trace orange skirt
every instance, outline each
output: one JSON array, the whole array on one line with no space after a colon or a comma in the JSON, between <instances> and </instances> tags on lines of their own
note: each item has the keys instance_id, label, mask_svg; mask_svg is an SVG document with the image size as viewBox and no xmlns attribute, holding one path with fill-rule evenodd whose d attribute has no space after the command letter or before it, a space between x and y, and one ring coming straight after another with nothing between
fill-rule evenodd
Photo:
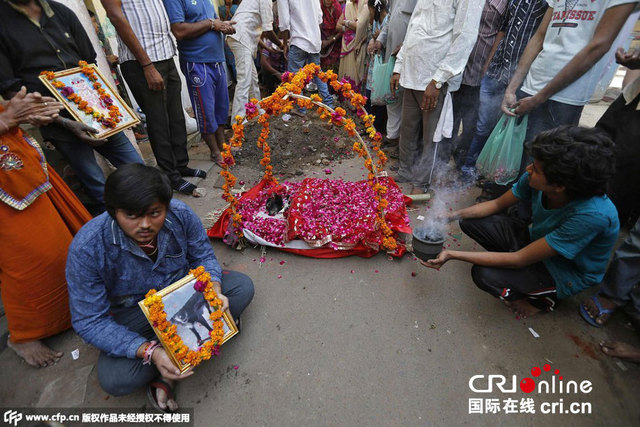
<instances>
[{"instance_id":1,"label":"orange skirt","mask_svg":"<svg viewBox=\"0 0 640 427\"><path fill-rule=\"evenodd\" d=\"M0 293L5 309L12 342L22 342L40 339L62 332L70 327L70 317L65 270L67 252L73 236L91 216L70 189L52 168L48 167L49 179L53 188L39 197L21 212L0 201Z\"/></svg>"}]
</instances>

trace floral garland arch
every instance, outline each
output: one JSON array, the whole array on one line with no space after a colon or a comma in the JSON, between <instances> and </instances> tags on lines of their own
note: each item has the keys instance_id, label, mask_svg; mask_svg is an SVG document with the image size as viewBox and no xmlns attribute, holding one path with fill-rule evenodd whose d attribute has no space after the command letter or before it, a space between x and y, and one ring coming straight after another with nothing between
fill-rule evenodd
<instances>
[{"instance_id":1,"label":"floral garland arch","mask_svg":"<svg viewBox=\"0 0 640 427\"><path fill-rule=\"evenodd\" d=\"M344 80L339 81L337 75L332 71L323 72L318 65L312 63L305 66L296 73L285 72L282 77L282 83L272 95L261 100L252 99L246 105L246 117L236 116L231 139L223 145L222 157L224 166L221 173L226 183L222 185L223 199L229 203L233 229L238 238L242 238L242 217L237 208L238 201L231 191L238 180L230 171L235 162L232 149L240 149L245 138L243 121L255 119L263 126L256 144L264 153L260 163L265 168L263 179L277 184L277 180L273 175L273 168L271 164L271 149L266 141L270 133L269 118L291 111L296 105L301 108L311 109L315 106L321 118L336 126L342 126L350 136L356 138L352 150L364 159L364 165L368 171L368 182L376 196L377 204L376 223L383 235L381 247L390 252L397 250L397 242L385 218L385 210L388 205L385 195L389 189L377 181L378 177L388 158L380 147L382 136L373 126L375 117L367 113L364 107L366 100L362 95L354 91L351 84ZM364 124L368 138L371 143L371 150L356 130L356 123L351 119L346 117L346 112L341 106L334 109L322 103L319 95L313 94L309 97L302 95L303 88L316 76L324 82L330 84L334 91L349 101ZM375 154L376 160L372 158L371 151Z\"/></svg>"}]
</instances>

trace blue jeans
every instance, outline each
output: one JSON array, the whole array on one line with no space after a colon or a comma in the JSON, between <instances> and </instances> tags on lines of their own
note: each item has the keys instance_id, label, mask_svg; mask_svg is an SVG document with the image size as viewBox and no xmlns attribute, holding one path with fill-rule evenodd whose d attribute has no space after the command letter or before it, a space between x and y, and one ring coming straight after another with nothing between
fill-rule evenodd
<instances>
[{"instance_id":1,"label":"blue jeans","mask_svg":"<svg viewBox=\"0 0 640 427\"><path fill-rule=\"evenodd\" d=\"M113 166L118 167L130 163L144 163L142 159L129 140L122 131L108 138L106 143L98 147L92 147L87 144L77 141L73 135L69 133L70 139L49 139L67 160L86 189L89 196L104 208L104 191L105 177L103 171L96 161L93 151L96 151L107 159Z\"/></svg>"},{"instance_id":2,"label":"blue jeans","mask_svg":"<svg viewBox=\"0 0 640 427\"><path fill-rule=\"evenodd\" d=\"M479 98L478 115L474 136L471 141L464 166L466 168L473 168L479 155L483 148L489 136L493 130L501 116L501 105L507 85L485 75L481 82Z\"/></svg>"},{"instance_id":3,"label":"blue jeans","mask_svg":"<svg viewBox=\"0 0 640 427\"><path fill-rule=\"evenodd\" d=\"M306 64L313 63L320 65L320 53L310 53L306 52L294 45L291 45L289 50L288 59L288 71L294 73L305 66ZM328 89L328 85L317 77L314 77L314 81L318 88L318 91L324 102L328 107L333 107L333 99L330 94Z\"/></svg>"},{"instance_id":4,"label":"blue jeans","mask_svg":"<svg viewBox=\"0 0 640 427\"><path fill-rule=\"evenodd\" d=\"M123 357L109 357L105 352L101 352L98 361L98 376L101 387L106 392L115 396L120 396L129 394L140 388L145 386L158 377L159 373L154 364L144 365L142 359L131 359ZM233 271L223 270L221 286L223 294L228 297L231 316L236 321L252 299L254 294L254 285L250 278L244 274ZM150 340L157 339L154 332L138 305L114 314L114 320Z\"/></svg>"},{"instance_id":5,"label":"blue jeans","mask_svg":"<svg viewBox=\"0 0 640 427\"><path fill-rule=\"evenodd\" d=\"M525 140L529 141L539 134L547 130L553 129L560 126L567 125L573 126L578 125L583 108L583 106L579 106L571 105L552 100L548 100L528 113L528 119L527 132ZM519 89L516 94L518 99L532 96Z\"/></svg>"}]
</instances>

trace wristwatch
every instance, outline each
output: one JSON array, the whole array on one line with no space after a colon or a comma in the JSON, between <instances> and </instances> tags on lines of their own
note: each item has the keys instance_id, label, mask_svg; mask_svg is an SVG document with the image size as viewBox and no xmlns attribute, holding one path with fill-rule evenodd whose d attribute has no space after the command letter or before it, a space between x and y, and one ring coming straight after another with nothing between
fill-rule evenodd
<instances>
[{"instance_id":1,"label":"wristwatch","mask_svg":"<svg viewBox=\"0 0 640 427\"><path fill-rule=\"evenodd\" d=\"M442 88L443 84L442 82L439 82L435 80L432 80L432 82L433 82L436 89L440 90Z\"/></svg>"}]
</instances>

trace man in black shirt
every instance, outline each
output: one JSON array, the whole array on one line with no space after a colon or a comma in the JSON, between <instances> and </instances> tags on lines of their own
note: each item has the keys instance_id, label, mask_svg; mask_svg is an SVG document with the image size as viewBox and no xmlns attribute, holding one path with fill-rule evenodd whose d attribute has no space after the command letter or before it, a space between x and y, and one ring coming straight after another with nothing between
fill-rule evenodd
<instances>
[{"instance_id":1,"label":"man in black shirt","mask_svg":"<svg viewBox=\"0 0 640 427\"><path fill-rule=\"evenodd\" d=\"M0 0L0 93L6 98L11 98L24 84L30 92L49 93L38 77L41 71L59 71L75 67L81 59L93 64L96 60L96 54L86 33L73 11L61 4L54 1L40 0ZM144 163L125 134L121 132L103 140L91 137L86 132L96 132L93 128L71 119L65 111L56 122L41 128L41 132L44 138L52 143L66 158L87 190L90 196L104 209L103 196L105 177L94 156L93 149L104 156L116 167L129 163Z\"/></svg>"}]
</instances>

